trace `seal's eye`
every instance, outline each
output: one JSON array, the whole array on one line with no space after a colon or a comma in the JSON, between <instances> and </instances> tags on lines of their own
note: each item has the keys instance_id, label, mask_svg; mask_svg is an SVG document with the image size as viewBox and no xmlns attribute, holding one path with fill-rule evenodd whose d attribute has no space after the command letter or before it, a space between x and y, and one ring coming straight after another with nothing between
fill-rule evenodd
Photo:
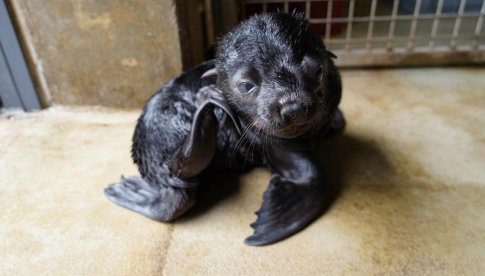
<instances>
[{"instance_id":1,"label":"seal's eye","mask_svg":"<svg viewBox=\"0 0 485 276\"><path fill-rule=\"evenodd\" d=\"M320 65L314 69L314 75L315 77L320 79L321 78L323 73L323 69L322 65Z\"/></svg>"},{"instance_id":2,"label":"seal's eye","mask_svg":"<svg viewBox=\"0 0 485 276\"><path fill-rule=\"evenodd\" d=\"M255 85L249 82L241 82L238 86L239 91L244 94L248 94L254 91L256 87Z\"/></svg>"}]
</instances>

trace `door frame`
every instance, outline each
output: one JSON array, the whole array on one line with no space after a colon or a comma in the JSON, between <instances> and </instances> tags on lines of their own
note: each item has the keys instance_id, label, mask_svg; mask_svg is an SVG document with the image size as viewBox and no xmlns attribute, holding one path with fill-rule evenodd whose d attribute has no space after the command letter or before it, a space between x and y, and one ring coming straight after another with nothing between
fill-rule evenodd
<instances>
[{"instance_id":1,"label":"door frame","mask_svg":"<svg viewBox=\"0 0 485 276\"><path fill-rule=\"evenodd\" d=\"M0 73L8 77L0 79L0 97L2 104L1 108L21 108L28 111L40 109L41 105L24 56L9 13L5 1L0 1L0 58L5 66L2 66L4 71Z\"/></svg>"}]
</instances>

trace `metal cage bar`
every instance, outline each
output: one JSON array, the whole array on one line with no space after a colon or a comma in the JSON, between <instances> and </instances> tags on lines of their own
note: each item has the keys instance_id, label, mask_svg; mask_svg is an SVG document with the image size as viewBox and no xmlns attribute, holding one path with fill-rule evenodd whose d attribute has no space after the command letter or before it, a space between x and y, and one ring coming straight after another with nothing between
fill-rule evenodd
<instances>
[{"instance_id":1,"label":"metal cage bar","mask_svg":"<svg viewBox=\"0 0 485 276\"><path fill-rule=\"evenodd\" d=\"M311 15L311 5L312 1L308 1L308 0L305 3L305 15L307 19L310 19Z\"/></svg>"},{"instance_id":2,"label":"metal cage bar","mask_svg":"<svg viewBox=\"0 0 485 276\"><path fill-rule=\"evenodd\" d=\"M452 50L456 50L458 34L461 24L462 18L464 11L466 3L466 0L461 0L458 12L458 15L455 21L452 37L452 38L450 41L450 47Z\"/></svg>"},{"instance_id":3,"label":"metal cage bar","mask_svg":"<svg viewBox=\"0 0 485 276\"><path fill-rule=\"evenodd\" d=\"M414 47L415 39L415 35L418 22L419 12L420 14L421 3L422 1L421 0L417 0L416 2L410 29L409 38L407 49L408 51L412 51Z\"/></svg>"},{"instance_id":4,"label":"metal cage bar","mask_svg":"<svg viewBox=\"0 0 485 276\"><path fill-rule=\"evenodd\" d=\"M393 6L392 11L388 36L386 47L388 52L392 52L394 47L394 43L393 42L395 33L395 29L397 13L398 10L399 0L394 0L393 2Z\"/></svg>"},{"instance_id":5,"label":"metal cage bar","mask_svg":"<svg viewBox=\"0 0 485 276\"><path fill-rule=\"evenodd\" d=\"M366 44L366 49L369 51L371 51L372 44L372 40L374 25L374 20L376 9L377 4L377 0L372 0L371 4L370 17L367 35L367 39L368 41Z\"/></svg>"},{"instance_id":6,"label":"metal cage bar","mask_svg":"<svg viewBox=\"0 0 485 276\"><path fill-rule=\"evenodd\" d=\"M419 19L433 19L437 16L433 15L426 14L418 16L420 17L418 18L412 15L396 15L395 20L398 21L412 20L414 19L418 20ZM370 16L361 16L357 17L352 17L352 21L356 23L361 22L367 22L371 20ZM391 16L375 16L372 20L376 22L379 21L389 21L394 18ZM348 18L342 17L332 18L331 23L347 23ZM311 23L329 23L329 21L325 18L311 18ZM473 13L464 14L460 17L465 18L474 18L480 16L481 13L477 12ZM452 19L456 18L457 14L442 14L437 18L442 19ZM356 0L349 0L354 1Z\"/></svg>"},{"instance_id":7,"label":"metal cage bar","mask_svg":"<svg viewBox=\"0 0 485 276\"><path fill-rule=\"evenodd\" d=\"M440 20L440 17L442 13L444 0L439 0L437 4L437 10L436 8L435 18L433 19L433 23L432 27L430 40L428 45L431 51L432 51L435 46L435 41L437 34L439 24Z\"/></svg>"},{"instance_id":8,"label":"metal cage bar","mask_svg":"<svg viewBox=\"0 0 485 276\"><path fill-rule=\"evenodd\" d=\"M326 27L325 32L325 41L329 41L330 39L331 31L331 27L332 21L331 23L332 14L333 2L334 1L330 0L327 3L327 13L326 17L329 22L330 23L327 23L325 27Z\"/></svg>"},{"instance_id":9,"label":"metal cage bar","mask_svg":"<svg viewBox=\"0 0 485 276\"><path fill-rule=\"evenodd\" d=\"M347 52L350 52L351 50L351 39L352 29L353 19L355 4L355 0L349 0L349 8L347 25L346 40L346 44L345 48Z\"/></svg>"},{"instance_id":10,"label":"metal cage bar","mask_svg":"<svg viewBox=\"0 0 485 276\"><path fill-rule=\"evenodd\" d=\"M485 14L485 0L482 4L480 15L478 19L477 18L477 23L475 29L474 35L475 35L474 39L472 43L472 49L476 51L477 50L479 49L479 43L478 39L480 35L483 23L483 18Z\"/></svg>"}]
</instances>

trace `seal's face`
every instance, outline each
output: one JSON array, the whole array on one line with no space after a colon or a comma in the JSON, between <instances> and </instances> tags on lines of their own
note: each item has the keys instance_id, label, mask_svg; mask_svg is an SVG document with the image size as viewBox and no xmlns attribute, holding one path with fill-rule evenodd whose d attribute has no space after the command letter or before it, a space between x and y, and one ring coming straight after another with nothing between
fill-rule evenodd
<instances>
[{"instance_id":1,"label":"seal's face","mask_svg":"<svg viewBox=\"0 0 485 276\"><path fill-rule=\"evenodd\" d=\"M328 93L326 83L328 76L329 66L333 66L320 38L308 32L308 22L301 17L281 13L268 16L255 16L240 25L222 40L218 50L217 59L218 84L222 89L229 103L236 111L250 126L258 129L266 134L284 138L293 138L303 135L313 129L318 129L328 118Z\"/></svg>"},{"instance_id":2,"label":"seal's face","mask_svg":"<svg viewBox=\"0 0 485 276\"><path fill-rule=\"evenodd\" d=\"M277 63L273 62L258 68L249 64L243 64L234 74L229 77L229 84L231 92L231 102L235 104L237 109L247 117L252 125L268 134L285 138L291 138L299 136L305 133L310 129L319 126L326 111L323 100L324 93L323 84L323 63L316 57L306 56L300 60L281 60Z\"/></svg>"}]
</instances>

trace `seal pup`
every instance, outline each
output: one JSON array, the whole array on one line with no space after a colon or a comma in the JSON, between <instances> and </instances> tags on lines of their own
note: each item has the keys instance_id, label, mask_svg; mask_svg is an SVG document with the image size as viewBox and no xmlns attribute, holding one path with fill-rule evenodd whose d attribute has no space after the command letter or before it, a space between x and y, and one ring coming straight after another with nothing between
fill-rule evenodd
<instances>
[{"instance_id":1,"label":"seal pup","mask_svg":"<svg viewBox=\"0 0 485 276\"><path fill-rule=\"evenodd\" d=\"M333 132L341 132L346 122L338 107L341 97L341 81L339 73L332 60L335 56L325 48L321 38L309 31L309 22L299 13L287 14L279 12L256 15L244 21L221 39L216 52L216 59L204 63L172 80L160 89L147 103L137 123L133 137L132 156L139 169L141 177L135 176L124 178L104 189L106 196L115 203L152 219L165 222L174 220L195 204L196 192L201 174L209 170L224 169L245 169L257 166L265 166L271 170L271 178L255 222L250 226L254 228L254 234L244 240L247 245L263 245L277 242L299 231L320 215L325 203L325 188L322 170L314 155L316 141Z\"/></svg>"}]
</instances>

